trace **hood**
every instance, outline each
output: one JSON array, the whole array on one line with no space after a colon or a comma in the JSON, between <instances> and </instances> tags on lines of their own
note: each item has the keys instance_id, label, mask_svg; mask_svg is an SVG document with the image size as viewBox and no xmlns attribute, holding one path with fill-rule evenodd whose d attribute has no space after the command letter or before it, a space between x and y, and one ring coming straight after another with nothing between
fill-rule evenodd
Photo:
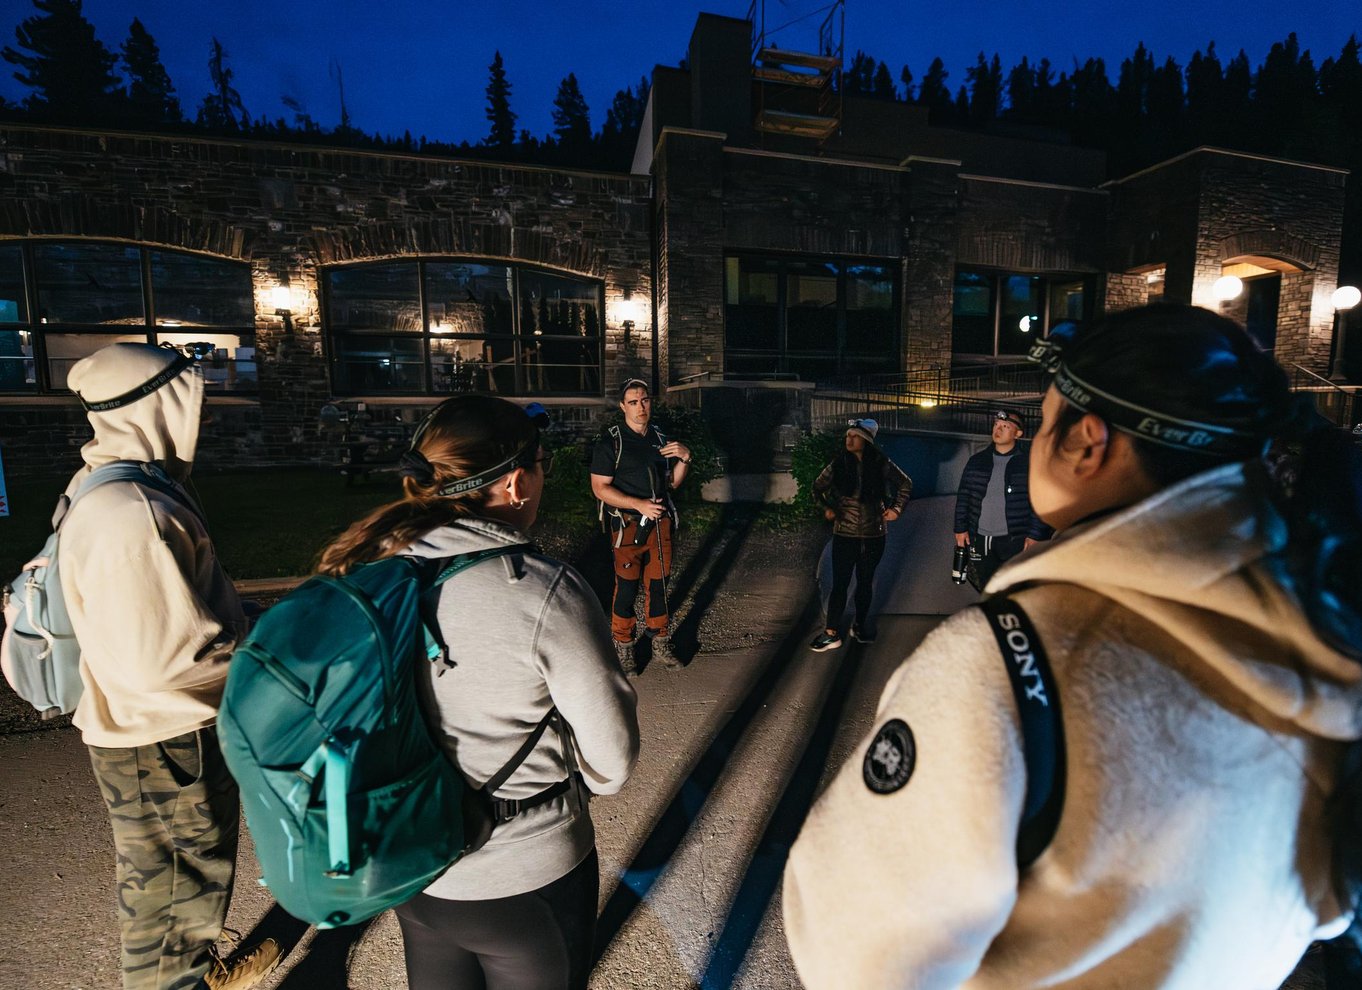
<instances>
[{"instance_id":1,"label":"hood","mask_svg":"<svg viewBox=\"0 0 1362 990\"><path fill-rule=\"evenodd\" d=\"M985 591L993 594L1034 582L1075 584L1092 590L1145 617L1181 643L1221 681L1273 715L1320 737L1342 740L1362 738L1362 667L1333 649L1314 632L1294 597L1277 576L1272 556L1286 544L1286 524L1242 464L1231 464L1194 476L1120 511L1070 530L1044 548L1023 555L997 572Z\"/></svg>"},{"instance_id":2,"label":"hood","mask_svg":"<svg viewBox=\"0 0 1362 990\"><path fill-rule=\"evenodd\" d=\"M530 542L523 532L504 523L480 517L462 518L450 525L440 527L427 533L401 553L426 558L442 558L495 547Z\"/></svg>"},{"instance_id":3,"label":"hood","mask_svg":"<svg viewBox=\"0 0 1362 990\"><path fill-rule=\"evenodd\" d=\"M171 380L124 405L103 411L86 410L95 437L82 448L82 457L91 468L119 460L160 461L174 478L186 477L196 452L203 400L203 380L200 368L191 364ZM88 406L117 398L156 378L179 358L178 351L146 344L116 342L78 361L69 371L68 384Z\"/></svg>"}]
</instances>

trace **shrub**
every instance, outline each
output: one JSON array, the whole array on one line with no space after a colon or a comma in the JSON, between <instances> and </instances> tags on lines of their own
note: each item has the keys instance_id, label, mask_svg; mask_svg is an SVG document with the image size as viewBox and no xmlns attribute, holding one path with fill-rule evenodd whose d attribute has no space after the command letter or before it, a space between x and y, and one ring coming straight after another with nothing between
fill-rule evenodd
<instances>
[{"instance_id":1,"label":"shrub","mask_svg":"<svg viewBox=\"0 0 1362 990\"><path fill-rule=\"evenodd\" d=\"M842 446L843 433L816 432L804 434L796 444L792 452L791 471L797 485L797 493L795 505L810 514L822 515L814 502L812 494L813 483L821 472L832 460Z\"/></svg>"}]
</instances>

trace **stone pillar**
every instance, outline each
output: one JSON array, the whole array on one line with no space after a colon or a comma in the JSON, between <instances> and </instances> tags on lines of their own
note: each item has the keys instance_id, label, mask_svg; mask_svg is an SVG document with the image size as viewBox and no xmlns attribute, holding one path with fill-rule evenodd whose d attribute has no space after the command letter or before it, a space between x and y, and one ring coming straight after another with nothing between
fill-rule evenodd
<instances>
[{"instance_id":1,"label":"stone pillar","mask_svg":"<svg viewBox=\"0 0 1362 990\"><path fill-rule=\"evenodd\" d=\"M664 388L688 376L709 372L722 376L724 364L723 133L666 130L662 136L655 165L658 224L658 348L659 378Z\"/></svg>"},{"instance_id":2,"label":"stone pillar","mask_svg":"<svg viewBox=\"0 0 1362 990\"><path fill-rule=\"evenodd\" d=\"M1145 274L1112 273L1106 273L1098 293L1101 304L1100 308L1094 306L1094 316L1100 319L1102 316L1145 305L1148 300L1148 280Z\"/></svg>"},{"instance_id":3,"label":"stone pillar","mask_svg":"<svg viewBox=\"0 0 1362 990\"><path fill-rule=\"evenodd\" d=\"M910 372L950 366L952 353L952 313L959 219L959 197L958 162L909 159L905 164L910 168L904 179L904 225L902 239L902 315L901 336L905 350L904 369Z\"/></svg>"}]
</instances>

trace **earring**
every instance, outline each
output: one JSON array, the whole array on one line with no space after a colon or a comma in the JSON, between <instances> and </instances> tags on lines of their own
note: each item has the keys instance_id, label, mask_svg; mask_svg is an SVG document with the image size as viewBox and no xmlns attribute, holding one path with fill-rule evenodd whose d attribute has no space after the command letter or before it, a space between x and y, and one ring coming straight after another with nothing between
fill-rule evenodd
<instances>
[{"instance_id":1,"label":"earring","mask_svg":"<svg viewBox=\"0 0 1362 990\"><path fill-rule=\"evenodd\" d=\"M511 506L516 509L521 509L527 504L527 500L518 500L513 498L510 501Z\"/></svg>"}]
</instances>

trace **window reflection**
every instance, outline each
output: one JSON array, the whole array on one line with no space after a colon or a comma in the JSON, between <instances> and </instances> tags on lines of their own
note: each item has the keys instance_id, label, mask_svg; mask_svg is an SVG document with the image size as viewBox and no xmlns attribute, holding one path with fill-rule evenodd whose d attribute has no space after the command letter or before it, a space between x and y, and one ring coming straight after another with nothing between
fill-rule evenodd
<instances>
[{"instance_id":1,"label":"window reflection","mask_svg":"<svg viewBox=\"0 0 1362 990\"><path fill-rule=\"evenodd\" d=\"M1081 320L1087 317L1092 299L1088 278L1073 275L1053 277L962 268L956 270L952 314L952 352L962 355L995 356L1025 355L1035 339L1048 333L1050 327L1063 320Z\"/></svg>"},{"instance_id":2,"label":"window reflection","mask_svg":"<svg viewBox=\"0 0 1362 990\"><path fill-rule=\"evenodd\" d=\"M338 393L425 392L448 394L476 391L503 394L600 394L602 390L603 293L600 282L514 265L455 259L428 259L350 266L326 272L326 326ZM398 346L400 338L384 334L411 334L410 345Z\"/></svg>"},{"instance_id":3,"label":"window reflection","mask_svg":"<svg viewBox=\"0 0 1362 990\"><path fill-rule=\"evenodd\" d=\"M214 354L202 364L208 392L254 391L257 381L254 347L254 296L248 263L138 246L90 241L71 242L37 241L0 244L0 392L64 391L71 364L114 342L173 343L208 340L215 344ZM36 312L29 312L28 300L37 297Z\"/></svg>"},{"instance_id":4,"label":"window reflection","mask_svg":"<svg viewBox=\"0 0 1362 990\"><path fill-rule=\"evenodd\" d=\"M725 372L743 377L795 376L807 380L824 380L851 373L897 371L900 365L895 269L889 265L826 259L807 259L738 255L725 258Z\"/></svg>"},{"instance_id":5,"label":"window reflection","mask_svg":"<svg viewBox=\"0 0 1362 990\"><path fill-rule=\"evenodd\" d=\"M248 265L198 256L153 250L149 255L156 323L160 325L205 326L248 326L254 323L254 305L250 271Z\"/></svg>"},{"instance_id":6,"label":"window reflection","mask_svg":"<svg viewBox=\"0 0 1362 990\"><path fill-rule=\"evenodd\" d=\"M34 248L37 270L39 322L109 326L145 324L145 313L143 304L140 251L137 247L92 243L41 243Z\"/></svg>"}]
</instances>

